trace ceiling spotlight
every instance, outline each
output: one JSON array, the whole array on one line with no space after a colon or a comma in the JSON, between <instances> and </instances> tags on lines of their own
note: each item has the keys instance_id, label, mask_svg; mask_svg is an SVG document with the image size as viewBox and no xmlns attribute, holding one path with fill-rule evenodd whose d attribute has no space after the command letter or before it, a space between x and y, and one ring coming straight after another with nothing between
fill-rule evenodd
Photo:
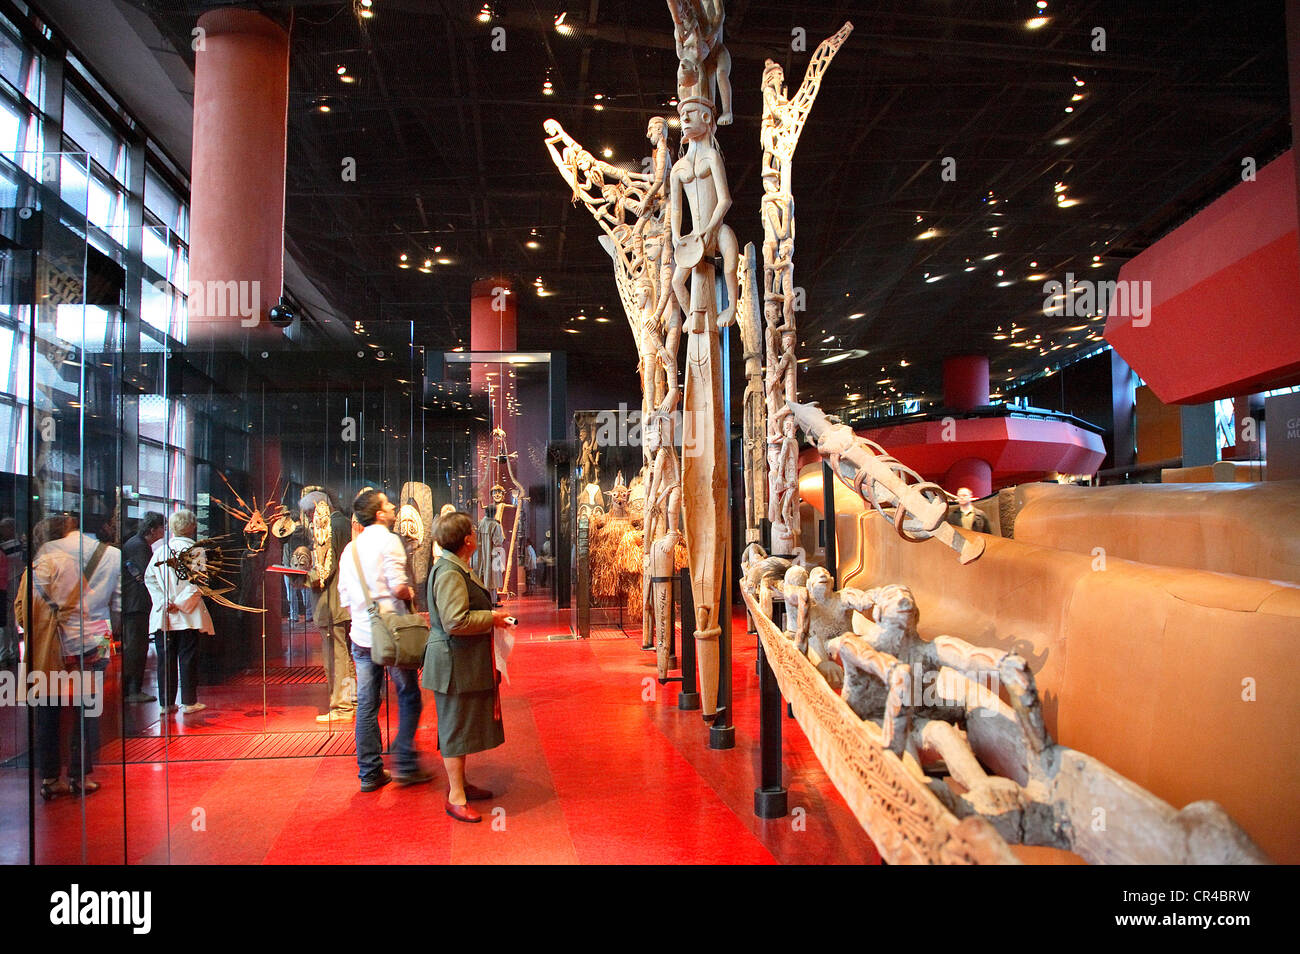
<instances>
[{"instance_id":1,"label":"ceiling spotlight","mask_svg":"<svg viewBox=\"0 0 1300 954\"><path fill-rule=\"evenodd\" d=\"M604 94L598 92L593 95L593 99L596 101L600 101L604 99Z\"/></svg>"},{"instance_id":2,"label":"ceiling spotlight","mask_svg":"<svg viewBox=\"0 0 1300 954\"><path fill-rule=\"evenodd\" d=\"M1057 146L1064 146L1070 144L1072 141L1072 137L1062 137L1053 141L1053 144Z\"/></svg>"},{"instance_id":3,"label":"ceiling spotlight","mask_svg":"<svg viewBox=\"0 0 1300 954\"><path fill-rule=\"evenodd\" d=\"M1028 265L1032 268L1037 268L1038 266L1038 262L1036 261L1031 261Z\"/></svg>"},{"instance_id":4,"label":"ceiling spotlight","mask_svg":"<svg viewBox=\"0 0 1300 954\"><path fill-rule=\"evenodd\" d=\"M927 240L938 236L939 232L935 228L930 228L916 236L917 240Z\"/></svg>"},{"instance_id":5,"label":"ceiling spotlight","mask_svg":"<svg viewBox=\"0 0 1300 954\"><path fill-rule=\"evenodd\" d=\"M438 264L443 265L448 265L452 264L451 258L441 257L436 260Z\"/></svg>"},{"instance_id":6,"label":"ceiling spotlight","mask_svg":"<svg viewBox=\"0 0 1300 954\"><path fill-rule=\"evenodd\" d=\"M1047 0L1037 0L1036 7L1040 10L1044 10L1048 7Z\"/></svg>"},{"instance_id":7,"label":"ceiling spotlight","mask_svg":"<svg viewBox=\"0 0 1300 954\"><path fill-rule=\"evenodd\" d=\"M548 77L544 82L542 89L543 95L554 95L554 89L551 80Z\"/></svg>"},{"instance_id":8,"label":"ceiling spotlight","mask_svg":"<svg viewBox=\"0 0 1300 954\"><path fill-rule=\"evenodd\" d=\"M1078 204L1080 200L1071 198L1067 198L1061 195L1058 199L1058 207L1063 208L1067 208L1072 207Z\"/></svg>"},{"instance_id":9,"label":"ceiling spotlight","mask_svg":"<svg viewBox=\"0 0 1300 954\"><path fill-rule=\"evenodd\" d=\"M605 107L604 107L603 103L596 102L592 108L596 111L603 111Z\"/></svg>"},{"instance_id":10,"label":"ceiling spotlight","mask_svg":"<svg viewBox=\"0 0 1300 954\"><path fill-rule=\"evenodd\" d=\"M602 151L602 155L606 158L613 158L613 151L611 147L606 146Z\"/></svg>"},{"instance_id":11,"label":"ceiling spotlight","mask_svg":"<svg viewBox=\"0 0 1300 954\"><path fill-rule=\"evenodd\" d=\"M343 76L347 73L347 69L345 65L339 65L336 70L337 75Z\"/></svg>"},{"instance_id":12,"label":"ceiling spotlight","mask_svg":"<svg viewBox=\"0 0 1300 954\"><path fill-rule=\"evenodd\" d=\"M1071 106L1067 106L1064 111L1067 113L1073 113L1075 107Z\"/></svg>"},{"instance_id":13,"label":"ceiling spotlight","mask_svg":"<svg viewBox=\"0 0 1300 954\"><path fill-rule=\"evenodd\" d=\"M1085 81L1074 75L1073 79L1076 87L1081 87L1085 86Z\"/></svg>"},{"instance_id":14,"label":"ceiling spotlight","mask_svg":"<svg viewBox=\"0 0 1300 954\"><path fill-rule=\"evenodd\" d=\"M1025 23L1026 29L1035 30L1044 26L1050 21L1050 17L1044 16L1039 16L1028 19Z\"/></svg>"},{"instance_id":15,"label":"ceiling spotlight","mask_svg":"<svg viewBox=\"0 0 1300 954\"><path fill-rule=\"evenodd\" d=\"M329 103L325 101L320 101L317 106L318 111L322 113L328 113L331 111L331 107Z\"/></svg>"},{"instance_id":16,"label":"ceiling spotlight","mask_svg":"<svg viewBox=\"0 0 1300 954\"><path fill-rule=\"evenodd\" d=\"M996 273L998 277L1003 277L1004 275L1004 270L1002 269L998 269Z\"/></svg>"},{"instance_id":17,"label":"ceiling spotlight","mask_svg":"<svg viewBox=\"0 0 1300 954\"><path fill-rule=\"evenodd\" d=\"M855 313L848 316L848 320L855 320L864 317L866 313Z\"/></svg>"},{"instance_id":18,"label":"ceiling spotlight","mask_svg":"<svg viewBox=\"0 0 1300 954\"><path fill-rule=\"evenodd\" d=\"M1076 102L1081 100L1084 98L1084 94L1080 93L1077 93L1072 95L1072 101Z\"/></svg>"},{"instance_id":19,"label":"ceiling spotlight","mask_svg":"<svg viewBox=\"0 0 1300 954\"><path fill-rule=\"evenodd\" d=\"M358 14L361 18L368 19L373 18L375 14L372 8L373 0L358 0Z\"/></svg>"},{"instance_id":20,"label":"ceiling spotlight","mask_svg":"<svg viewBox=\"0 0 1300 954\"><path fill-rule=\"evenodd\" d=\"M486 23L491 21L493 16L491 5L485 2L477 15L477 19L481 22Z\"/></svg>"},{"instance_id":21,"label":"ceiling spotlight","mask_svg":"<svg viewBox=\"0 0 1300 954\"><path fill-rule=\"evenodd\" d=\"M566 22L567 15L567 11L561 13L554 19L554 26L556 31L563 36L573 35L574 29L573 25Z\"/></svg>"},{"instance_id":22,"label":"ceiling spotlight","mask_svg":"<svg viewBox=\"0 0 1300 954\"><path fill-rule=\"evenodd\" d=\"M525 247L529 249L535 250L540 248L540 243L535 239L531 239L525 242Z\"/></svg>"},{"instance_id":23,"label":"ceiling spotlight","mask_svg":"<svg viewBox=\"0 0 1300 954\"><path fill-rule=\"evenodd\" d=\"M607 317L602 315L596 317L595 321L599 323L607 323L611 320Z\"/></svg>"}]
</instances>

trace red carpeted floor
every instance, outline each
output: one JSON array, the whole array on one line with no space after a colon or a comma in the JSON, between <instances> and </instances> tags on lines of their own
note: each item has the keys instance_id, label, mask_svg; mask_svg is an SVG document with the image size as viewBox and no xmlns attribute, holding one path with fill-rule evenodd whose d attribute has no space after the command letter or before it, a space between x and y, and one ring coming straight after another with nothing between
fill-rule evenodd
<instances>
[{"instance_id":1,"label":"red carpeted floor","mask_svg":"<svg viewBox=\"0 0 1300 954\"><path fill-rule=\"evenodd\" d=\"M743 615L736 618L734 664L736 746L723 752L708 749L708 731L698 712L678 711L676 684L656 684L653 653L640 650L639 639L552 641L546 637L568 633L569 615L538 599L511 604L523 621L503 695L506 745L468 759L468 778L498 794L478 806L486 818L479 826L455 822L442 811L446 780L436 753L436 712L428 692L417 740L436 776L433 784L361 794L350 744L351 726L319 727L313 717L324 708L324 683L287 670L313 659L275 660L275 679L233 679L199 693L207 712L160 721L155 705L121 707L110 682L103 757L95 776L104 787L89 798L29 802L23 726L12 710L0 729L6 762L0 770L0 863L29 862L29 832L34 829L38 863L325 864L381 863L622 864L878 863L878 855L824 774L794 721L784 720L784 754L791 815L767 822L752 814L758 771L758 725L754 638L744 634Z\"/></svg>"}]
</instances>

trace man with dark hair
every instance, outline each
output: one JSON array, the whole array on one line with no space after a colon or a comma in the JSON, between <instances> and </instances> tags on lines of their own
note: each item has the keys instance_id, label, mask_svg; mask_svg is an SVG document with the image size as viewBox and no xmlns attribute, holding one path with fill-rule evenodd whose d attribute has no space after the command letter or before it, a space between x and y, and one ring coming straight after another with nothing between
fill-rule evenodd
<instances>
[{"instance_id":1,"label":"man with dark hair","mask_svg":"<svg viewBox=\"0 0 1300 954\"><path fill-rule=\"evenodd\" d=\"M121 606L121 562L119 550L79 531L79 518L70 512L57 515L50 520L51 538L34 558L31 572L32 586L50 606L57 606L58 633L65 671L101 673L109 666L108 649ZM88 692L85 685L71 704L79 719L71 733L67 783L60 781L62 702L40 706L36 710L37 750L43 798L58 794L96 791L100 786L89 778L98 746L99 718L103 708L102 676Z\"/></svg>"},{"instance_id":2,"label":"man with dark hair","mask_svg":"<svg viewBox=\"0 0 1300 954\"><path fill-rule=\"evenodd\" d=\"M411 601L414 596L407 570L407 555L400 538L391 532L397 510L384 493L368 486L356 496L351 510L363 531L343 549L338 559L338 596L350 608L352 652L357 674L357 693L355 735L361 792L372 792L395 779L400 786L429 782L433 775L420 767L414 740L423 706L417 671L387 667L398 693L399 727L391 746L397 770L392 776L383 766L378 717L385 668L371 660L371 601L382 611L398 612L397 600Z\"/></svg>"},{"instance_id":3,"label":"man with dark hair","mask_svg":"<svg viewBox=\"0 0 1300 954\"><path fill-rule=\"evenodd\" d=\"M139 523L136 533L125 542L122 549L123 653L123 690L126 701L130 703L156 702L156 697L143 691L144 677L148 653L149 621L152 605L144 574L152 558L154 547L165 535L166 520L160 512L145 512Z\"/></svg>"},{"instance_id":4,"label":"man with dark hair","mask_svg":"<svg viewBox=\"0 0 1300 954\"><path fill-rule=\"evenodd\" d=\"M307 584L316 595L313 617L322 638L322 661L329 693L328 710L315 718L322 723L353 721L355 714L357 680L349 643L350 612L346 601L340 598L338 590L338 558L352 537L348 519L336 509L330 496L321 486L307 486L299 502L299 508L314 557L306 579Z\"/></svg>"}]
</instances>

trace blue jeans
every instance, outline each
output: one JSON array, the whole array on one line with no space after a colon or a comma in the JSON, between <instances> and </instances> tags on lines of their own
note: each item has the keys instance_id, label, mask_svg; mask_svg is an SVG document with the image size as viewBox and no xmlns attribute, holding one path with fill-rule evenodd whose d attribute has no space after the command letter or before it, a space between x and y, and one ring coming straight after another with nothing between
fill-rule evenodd
<instances>
[{"instance_id":1,"label":"blue jeans","mask_svg":"<svg viewBox=\"0 0 1300 954\"><path fill-rule=\"evenodd\" d=\"M365 782L375 780L383 773L382 744L378 721L378 711L383 694L385 668L372 661L369 648L351 643L357 675L357 698L355 716L355 738L360 781ZM398 733L391 739L391 748L398 776L410 774L419 769L418 754L413 745L422 707L422 698L417 671L389 667L388 671L397 690L399 713Z\"/></svg>"}]
</instances>

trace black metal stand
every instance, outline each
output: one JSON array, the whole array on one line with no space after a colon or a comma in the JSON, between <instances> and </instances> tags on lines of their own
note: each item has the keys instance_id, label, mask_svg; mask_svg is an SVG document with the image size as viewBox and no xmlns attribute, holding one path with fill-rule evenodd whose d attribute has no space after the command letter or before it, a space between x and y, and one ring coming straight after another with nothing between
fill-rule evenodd
<instances>
[{"instance_id":1,"label":"black metal stand","mask_svg":"<svg viewBox=\"0 0 1300 954\"><path fill-rule=\"evenodd\" d=\"M689 569L685 568L680 571L682 636L681 657L681 691L678 697L678 708L682 711L692 711L700 709L700 699L698 689L694 639L690 634L694 618L693 595L690 584Z\"/></svg>"},{"instance_id":2,"label":"black metal stand","mask_svg":"<svg viewBox=\"0 0 1300 954\"><path fill-rule=\"evenodd\" d=\"M754 812L759 817L767 819L784 817L788 811L788 792L783 786L781 706L781 696L779 685L768 661L760 638L758 646L760 701L760 787L754 792ZM784 599L773 597L773 621L780 628L784 628Z\"/></svg>"},{"instance_id":3,"label":"black metal stand","mask_svg":"<svg viewBox=\"0 0 1300 954\"><path fill-rule=\"evenodd\" d=\"M836 587L839 585L837 567L836 518L834 495L834 474L829 464L823 460L822 465L824 513L825 558L826 568L834 580Z\"/></svg>"}]
</instances>

